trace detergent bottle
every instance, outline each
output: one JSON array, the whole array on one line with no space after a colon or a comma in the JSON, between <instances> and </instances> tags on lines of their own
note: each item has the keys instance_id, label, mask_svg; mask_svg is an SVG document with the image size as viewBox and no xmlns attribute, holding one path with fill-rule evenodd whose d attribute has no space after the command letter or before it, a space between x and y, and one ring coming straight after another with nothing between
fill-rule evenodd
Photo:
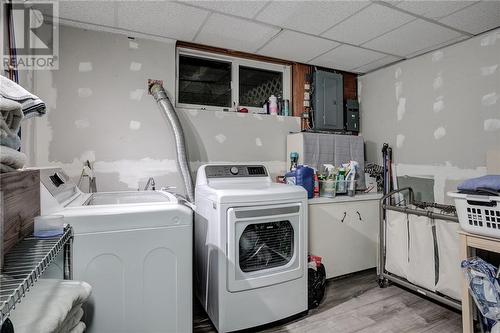
<instances>
[{"instance_id":1,"label":"detergent bottle","mask_svg":"<svg viewBox=\"0 0 500 333\"><path fill-rule=\"evenodd\" d=\"M307 190L308 194L308 198L313 198L314 194L314 169L307 166L298 165L296 169L289 172L285 174L285 179L287 184L289 184L301 186Z\"/></svg>"}]
</instances>

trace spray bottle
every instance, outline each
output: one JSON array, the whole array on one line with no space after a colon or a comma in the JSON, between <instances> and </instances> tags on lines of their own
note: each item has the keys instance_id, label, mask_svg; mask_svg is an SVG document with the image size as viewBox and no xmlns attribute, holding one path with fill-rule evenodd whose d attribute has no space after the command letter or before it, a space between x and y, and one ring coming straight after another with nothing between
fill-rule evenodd
<instances>
[{"instance_id":1,"label":"spray bottle","mask_svg":"<svg viewBox=\"0 0 500 333\"><path fill-rule=\"evenodd\" d=\"M349 171L346 177L348 189L347 190L349 196L354 196L355 194L355 179L357 171L359 168L359 163L355 161L350 161L349 166Z\"/></svg>"}]
</instances>

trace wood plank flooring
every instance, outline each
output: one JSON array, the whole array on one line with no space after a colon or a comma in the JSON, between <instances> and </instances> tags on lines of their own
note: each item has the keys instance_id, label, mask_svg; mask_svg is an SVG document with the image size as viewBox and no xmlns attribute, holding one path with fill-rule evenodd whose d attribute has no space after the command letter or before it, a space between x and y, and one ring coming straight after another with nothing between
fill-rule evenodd
<instances>
[{"instance_id":1,"label":"wood plank flooring","mask_svg":"<svg viewBox=\"0 0 500 333\"><path fill-rule=\"evenodd\" d=\"M265 333L280 332L321 333L325 332L340 333L401 333L405 332L414 333L457 333L462 332L461 323L461 314L393 285L384 289L378 288L375 270L369 270L340 279L328 281L326 295L323 301L317 309L309 311L308 315L282 325L273 326L260 331ZM196 303L194 315L194 332L216 332L200 305Z\"/></svg>"}]
</instances>

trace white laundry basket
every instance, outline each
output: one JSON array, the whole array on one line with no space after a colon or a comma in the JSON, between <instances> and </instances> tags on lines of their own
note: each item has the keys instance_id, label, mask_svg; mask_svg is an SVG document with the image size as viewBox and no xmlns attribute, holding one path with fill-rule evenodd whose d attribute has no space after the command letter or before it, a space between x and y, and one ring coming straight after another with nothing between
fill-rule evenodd
<instances>
[{"instance_id":1,"label":"white laundry basket","mask_svg":"<svg viewBox=\"0 0 500 333\"><path fill-rule=\"evenodd\" d=\"M449 192L448 195L454 198L459 221L461 228L468 232L491 237L500 238L500 196L476 195L453 192Z\"/></svg>"}]
</instances>

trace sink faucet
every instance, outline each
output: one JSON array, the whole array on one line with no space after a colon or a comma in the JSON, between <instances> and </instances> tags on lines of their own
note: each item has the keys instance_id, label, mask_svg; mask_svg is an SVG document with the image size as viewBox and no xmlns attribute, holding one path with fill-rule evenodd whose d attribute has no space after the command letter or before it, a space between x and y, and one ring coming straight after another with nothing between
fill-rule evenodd
<instances>
[{"instance_id":1,"label":"sink faucet","mask_svg":"<svg viewBox=\"0 0 500 333\"><path fill-rule=\"evenodd\" d=\"M150 177L147 182L144 189L145 191L149 189L150 185L152 190L155 190L155 181L153 177Z\"/></svg>"}]
</instances>

